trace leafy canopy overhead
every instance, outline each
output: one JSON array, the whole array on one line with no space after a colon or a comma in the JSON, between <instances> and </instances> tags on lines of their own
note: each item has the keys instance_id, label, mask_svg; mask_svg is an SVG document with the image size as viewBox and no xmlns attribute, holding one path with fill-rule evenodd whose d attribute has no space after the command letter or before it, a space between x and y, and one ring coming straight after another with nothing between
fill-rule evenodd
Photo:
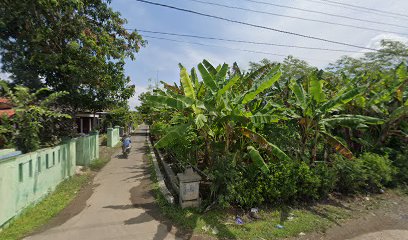
<instances>
[{"instance_id":1,"label":"leafy canopy overhead","mask_svg":"<svg viewBox=\"0 0 408 240\"><path fill-rule=\"evenodd\" d=\"M58 1L46 0L30 0L12 1L6 0L0 2L0 53L2 64L2 70L10 73L14 84L26 86L35 89L43 87L49 87L55 91L65 91L70 93L63 97L61 102L75 109L103 110L115 103L124 102L134 94L134 87L128 86L130 79L124 75L124 58L134 59L136 53L145 43L137 32L128 32L124 27L126 20L120 17L120 13L113 11L108 5L111 1L99 0L62 0Z\"/></svg>"}]
</instances>

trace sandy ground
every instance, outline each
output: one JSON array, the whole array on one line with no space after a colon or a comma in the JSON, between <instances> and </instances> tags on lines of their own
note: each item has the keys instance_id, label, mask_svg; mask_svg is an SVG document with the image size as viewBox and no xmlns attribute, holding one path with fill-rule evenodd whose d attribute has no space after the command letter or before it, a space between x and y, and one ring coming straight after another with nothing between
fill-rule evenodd
<instances>
[{"instance_id":1,"label":"sandy ground","mask_svg":"<svg viewBox=\"0 0 408 240\"><path fill-rule=\"evenodd\" d=\"M381 195L380 206L378 209L366 211L364 213L356 212L357 217L335 225L324 233L313 233L294 239L311 240L319 239L330 240L342 240L346 239L355 240L408 240L408 197L402 197L392 193L388 193Z\"/></svg>"}]
</instances>

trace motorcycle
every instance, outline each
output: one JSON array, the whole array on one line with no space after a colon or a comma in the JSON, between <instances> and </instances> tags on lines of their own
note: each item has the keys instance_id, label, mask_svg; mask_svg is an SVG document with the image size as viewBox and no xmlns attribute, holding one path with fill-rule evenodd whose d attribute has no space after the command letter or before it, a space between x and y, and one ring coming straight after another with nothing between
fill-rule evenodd
<instances>
[{"instance_id":1,"label":"motorcycle","mask_svg":"<svg viewBox=\"0 0 408 240\"><path fill-rule=\"evenodd\" d=\"M129 146L123 149L122 152L124 157L127 158L130 153L131 148L130 144Z\"/></svg>"}]
</instances>

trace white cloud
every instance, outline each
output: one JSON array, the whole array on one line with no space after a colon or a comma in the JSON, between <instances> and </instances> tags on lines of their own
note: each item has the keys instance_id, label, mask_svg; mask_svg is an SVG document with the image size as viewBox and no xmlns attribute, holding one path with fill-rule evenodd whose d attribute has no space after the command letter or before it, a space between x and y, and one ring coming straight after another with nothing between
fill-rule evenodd
<instances>
[{"instance_id":1,"label":"white cloud","mask_svg":"<svg viewBox=\"0 0 408 240\"><path fill-rule=\"evenodd\" d=\"M10 81L10 74L4 72L0 72L0 79L8 81Z\"/></svg>"},{"instance_id":2,"label":"white cloud","mask_svg":"<svg viewBox=\"0 0 408 240\"><path fill-rule=\"evenodd\" d=\"M128 104L130 108L130 110L134 110L135 107L140 105L140 102L138 98L140 94L148 90L146 88L142 86L135 86L135 93L133 97L128 100Z\"/></svg>"},{"instance_id":3,"label":"white cloud","mask_svg":"<svg viewBox=\"0 0 408 240\"><path fill-rule=\"evenodd\" d=\"M371 39L370 40L367 45L367 47L371 48L378 49L381 47L380 42L381 44L381 40L386 39L390 40L399 41L403 43L408 44L408 37L404 37L396 34L384 33L376 36Z\"/></svg>"}]
</instances>

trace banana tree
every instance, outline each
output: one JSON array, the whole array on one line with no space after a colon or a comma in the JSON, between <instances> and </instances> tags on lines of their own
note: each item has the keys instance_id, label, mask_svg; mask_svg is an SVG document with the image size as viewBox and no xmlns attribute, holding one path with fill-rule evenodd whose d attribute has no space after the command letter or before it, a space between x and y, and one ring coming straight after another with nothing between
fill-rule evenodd
<instances>
[{"instance_id":1,"label":"banana tree","mask_svg":"<svg viewBox=\"0 0 408 240\"><path fill-rule=\"evenodd\" d=\"M370 128L369 134L360 134L359 131L349 132L353 140L358 143L356 146L375 149L386 145L391 138L398 140L407 141L408 137L408 130L406 124L408 116L408 73L407 66L401 63L396 69L384 72L379 71L374 74L359 76L363 81L368 83L367 91L356 99L355 106L345 109L350 113L362 113L366 115L378 117L384 119L384 124L379 126Z\"/></svg>"},{"instance_id":2,"label":"banana tree","mask_svg":"<svg viewBox=\"0 0 408 240\"><path fill-rule=\"evenodd\" d=\"M251 140L255 144L269 152L277 159L289 159L289 157L276 146L269 142L251 128L256 124L272 123L279 120L279 116L270 114L258 104L261 100L256 99L258 95L273 85L279 78L281 74L278 65L273 67L264 67L244 76L235 70L236 74L227 77L229 68L227 64L215 67L205 60L197 66L202 82L198 77L194 68L188 73L186 69L180 65L180 87L164 84L165 90L147 99L163 107L170 108L183 114L184 118L180 121L162 138L156 143L156 147L163 148L183 136L188 128L193 128L203 137L205 144L207 165L212 163L210 154L213 150L212 145L217 142L224 144L223 153L231 152L247 148L250 157L263 171L267 171L264 160L257 149L250 145L246 139Z\"/></svg>"},{"instance_id":3,"label":"banana tree","mask_svg":"<svg viewBox=\"0 0 408 240\"><path fill-rule=\"evenodd\" d=\"M305 78L299 79L298 81L292 80L290 87L294 96L292 103L295 111L288 110L288 116L297 121L301 134L301 156L305 156L307 144L311 144L311 157L313 161L317 158L317 148L319 140L323 140L331 146L338 152L349 159L353 159L353 154L340 138L331 134L330 129L337 127L365 128L368 125L378 125L384 122L382 119L360 115L342 114L337 114L346 104L363 94L366 88L365 86L356 87L351 89L346 86L331 97L326 96L323 86L325 81L321 78L322 71L316 71ZM303 84L300 80L305 80Z\"/></svg>"}]
</instances>

